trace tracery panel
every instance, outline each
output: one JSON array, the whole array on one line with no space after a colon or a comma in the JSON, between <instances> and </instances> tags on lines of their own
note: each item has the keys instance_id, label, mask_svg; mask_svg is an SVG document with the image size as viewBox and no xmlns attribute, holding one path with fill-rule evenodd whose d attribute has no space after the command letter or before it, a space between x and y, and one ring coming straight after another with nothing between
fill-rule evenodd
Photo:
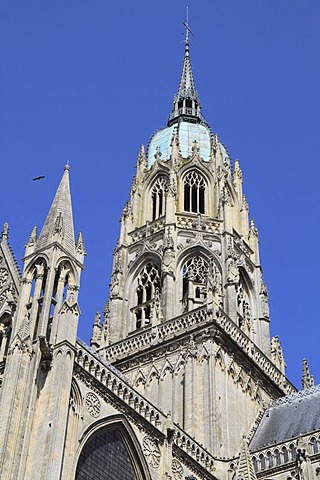
<instances>
[{"instance_id":1,"label":"tracery panel","mask_svg":"<svg viewBox=\"0 0 320 480\"><path fill-rule=\"evenodd\" d=\"M184 307L185 311L189 311L193 308L202 304L206 297L206 290L208 274L208 262L200 256L195 256L190 259L184 264L182 272L183 276L183 285L182 300Z\"/></svg>"},{"instance_id":2,"label":"tracery panel","mask_svg":"<svg viewBox=\"0 0 320 480\"><path fill-rule=\"evenodd\" d=\"M186 176L184 182L184 210L188 212L199 213L205 214L205 183L203 177L199 173L195 171L190 171Z\"/></svg>"},{"instance_id":3,"label":"tracery panel","mask_svg":"<svg viewBox=\"0 0 320 480\"><path fill-rule=\"evenodd\" d=\"M136 320L136 328L138 329L150 324L153 311L155 304L160 298L161 285L159 268L153 262L148 262L141 270L137 280L136 295L136 305L133 309Z\"/></svg>"},{"instance_id":4,"label":"tracery panel","mask_svg":"<svg viewBox=\"0 0 320 480\"><path fill-rule=\"evenodd\" d=\"M156 181L152 189L151 197L152 201L152 221L164 215L165 213L165 192L167 188L167 181L165 177L159 177Z\"/></svg>"}]
</instances>

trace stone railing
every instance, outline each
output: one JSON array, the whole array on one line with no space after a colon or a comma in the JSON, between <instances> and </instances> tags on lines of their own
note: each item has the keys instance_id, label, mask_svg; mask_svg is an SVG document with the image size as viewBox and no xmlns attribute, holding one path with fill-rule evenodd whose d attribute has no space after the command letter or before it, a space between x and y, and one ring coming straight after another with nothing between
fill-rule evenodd
<instances>
[{"instance_id":1,"label":"stone railing","mask_svg":"<svg viewBox=\"0 0 320 480\"><path fill-rule=\"evenodd\" d=\"M222 310L218 311L214 317L208 313L207 306L196 309L191 312L158 325L152 326L125 339L99 351L107 360L112 362L124 359L139 352L143 352L152 346L165 342L173 338L186 333L190 333L194 330L204 325L211 326L219 326L222 331L226 333L237 346L248 355L261 370L279 387L287 394L293 394L296 390L292 384L287 380L285 376L261 350L256 345Z\"/></svg>"},{"instance_id":2,"label":"stone railing","mask_svg":"<svg viewBox=\"0 0 320 480\"><path fill-rule=\"evenodd\" d=\"M274 364L257 346L224 312L220 310L217 314L215 319L215 323L220 326L223 331L228 334L231 338L260 368L268 377L287 394L293 394L296 390L294 386L287 380L285 376Z\"/></svg>"},{"instance_id":3,"label":"stone railing","mask_svg":"<svg viewBox=\"0 0 320 480\"><path fill-rule=\"evenodd\" d=\"M135 243L139 241L164 229L165 225L165 221L164 217L160 217L160 218L155 220L151 222L147 222L147 224L146 225L136 229L129 233L131 237L132 241L132 243Z\"/></svg>"},{"instance_id":4,"label":"stone railing","mask_svg":"<svg viewBox=\"0 0 320 480\"><path fill-rule=\"evenodd\" d=\"M78 366L86 372L86 377L93 377L97 382L98 390L103 398L105 392L107 392L128 406L128 412L133 411L140 418L145 420L163 435L166 435L166 425L170 425L170 418L142 396L130 384L127 378L112 365L90 349L90 348L79 339L77 341L75 361ZM200 464L207 471L212 473L215 469L215 458L196 441L177 425L171 421L174 431L173 442L179 449Z\"/></svg>"},{"instance_id":5,"label":"stone railing","mask_svg":"<svg viewBox=\"0 0 320 480\"><path fill-rule=\"evenodd\" d=\"M220 233L220 229L221 227L222 221L218 219L212 219L200 214L197 215L193 214L178 214L176 222L178 227L186 229L194 229L216 234Z\"/></svg>"},{"instance_id":6,"label":"stone railing","mask_svg":"<svg viewBox=\"0 0 320 480\"><path fill-rule=\"evenodd\" d=\"M151 326L138 333L132 335L128 338L124 340L111 345L105 349L98 351L101 355L105 356L106 360L111 361L119 360L127 357L131 354L144 350L152 345L157 343L160 341L166 341L179 335L185 333L186 329L189 331L207 322L207 309L202 307L201 307L189 313L155 326Z\"/></svg>"}]
</instances>

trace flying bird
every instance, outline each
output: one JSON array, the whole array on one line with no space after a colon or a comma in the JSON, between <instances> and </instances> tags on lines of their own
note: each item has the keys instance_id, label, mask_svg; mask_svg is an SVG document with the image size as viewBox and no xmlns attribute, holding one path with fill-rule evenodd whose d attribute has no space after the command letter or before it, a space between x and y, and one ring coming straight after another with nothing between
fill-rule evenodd
<instances>
[{"instance_id":1,"label":"flying bird","mask_svg":"<svg viewBox=\"0 0 320 480\"><path fill-rule=\"evenodd\" d=\"M33 178L33 181L40 180L45 178L45 176L40 176Z\"/></svg>"}]
</instances>

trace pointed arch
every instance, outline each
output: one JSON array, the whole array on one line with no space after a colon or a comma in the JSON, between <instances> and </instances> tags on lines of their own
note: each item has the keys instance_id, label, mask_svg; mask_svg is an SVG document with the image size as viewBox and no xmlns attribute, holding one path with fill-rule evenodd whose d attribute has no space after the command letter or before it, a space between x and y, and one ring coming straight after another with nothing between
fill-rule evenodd
<instances>
[{"instance_id":1,"label":"pointed arch","mask_svg":"<svg viewBox=\"0 0 320 480\"><path fill-rule=\"evenodd\" d=\"M161 217L165 214L166 208L166 194L168 186L168 178L166 175L160 174L155 179L149 190L150 192L147 199L148 203L150 202L151 209L151 213L150 218L153 221Z\"/></svg>"},{"instance_id":2,"label":"pointed arch","mask_svg":"<svg viewBox=\"0 0 320 480\"><path fill-rule=\"evenodd\" d=\"M159 259L153 255L146 255L143 260L135 269L134 273L128 277L128 281L127 285L130 290L128 297L130 298L131 310L134 316L134 329L139 329L147 326L151 324L155 302L156 300L160 301L161 293L161 271Z\"/></svg>"},{"instance_id":3,"label":"pointed arch","mask_svg":"<svg viewBox=\"0 0 320 480\"><path fill-rule=\"evenodd\" d=\"M69 283L72 284L79 284L79 273L74 266L70 260L70 258L66 256L64 256L60 258L56 268L60 270L62 265L70 271L68 273L69 277Z\"/></svg>"},{"instance_id":4,"label":"pointed arch","mask_svg":"<svg viewBox=\"0 0 320 480\"><path fill-rule=\"evenodd\" d=\"M147 375L146 382L148 386L152 381L154 377L157 379L159 379L160 375L160 373L159 371L154 364L153 364L148 374Z\"/></svg>"},{"instance_id":5,"label":"pointed arch","mask_svg":"<svg viewBox=\"0 0 320 480\"><path fill-rule=\"evenodd\" d=\"M163 380L167 373L173 374L174 369L173 366L168 358L167 358L161 370L160 375L160 380Z\"/></svg>"},{"instance_id":6,"label":"pointed arch","mask_svg":"<svg viewBox=\"0 0 320 480\"><path fill-rule=\"evenodd\" d=\"M218 361L219 364L223 372L224 371L226 370L226 365L224 357L224 354L222 349L219 345L218 347L215 353L214 352L214 357L216 361Z\"/></svg>"},{"instance_id":7,"label":"pointed arch","mask_svg":"<svg viewBox=\"0 0 320 480\"><path fill-rule=\"evenodd\" d=\"M178 289L183 312L189 311L202 305L206 299L208 274L211 256L209 251L200 246L194 246L181 254L178 260L178 272L180 271L178 278Z\"/></svg>"},{"instance_id":8,"label":"pointed arch","mask_svg":"<svg viewBox=\"0 0 320 480\"><path fill-rule=\"evenodd\" d=\"M114 415L105 419L101 419L89 426L80 440L80 444L76 456L74 469L75 473L74 480L103 480L107 478L110 480L119 480L119 478L125 478L128 480L151 480L150 473L140 445L134 432L130 424L123 415Z\"/></svg>"},{"instance_id":9,"label":"pointed arch","mask_svg":"<svg viewBox=\"0 0 320 480\"><path fill-rule=\"evenodd\" d=\"M74 378L72 380L71 387L69 405L70 409L72 410L74 414L78 415L82 407L83 400L82 398L81 391L77 382Z\"/></svg>"},{"instance_id":10,"label":"pointed arch","mask_svg":"<svg viewBox=\"0 0 320 480\"><path fill-rule=\"evenodd\" d=\"M185 356L181 354L180 354L177 361L175 366L174 369L174 374L177 376L179 372L180 369L184 368L186 363Z\"/></svg>"},{"instance_id":11,"label":"pointed arch","mask_svg":"<svg viewBox=\"0 0 320 480\"><path fill-rule=\"evenodd\" d=\"M146 378L144 374L140 368L139 370L134 381L134 384L137 388L140 384L145 385L146 383Z\"/></svg>"},{"instance_id":12,"label":"pointed arch","mask_svg":"<svg viewBox=\"0 0 320 480\"><path fill-rule=\"evenodd\" d=\"M207 201L206 197L207 187L205 179L203 175L196 169L191 169L184 175L183 180L183 209L185 212L196 213L204 214L206 210L207 206Z\"/></svg>"},{"instance_id":13,"label":"pointed arch","mask_svg":"<svg viewBox=\"0 0 320 480\"><path fill-rule=\"evenodd\" d=\"M44 253L41 253L41 254L32 259L29 264L25 266L25 272L23 276L27 278L28 280L32 280L37 273L37 265L43 265L44 268L47 269L49 265L49 260L48 256Z\"/></svg>"}]
</instances>

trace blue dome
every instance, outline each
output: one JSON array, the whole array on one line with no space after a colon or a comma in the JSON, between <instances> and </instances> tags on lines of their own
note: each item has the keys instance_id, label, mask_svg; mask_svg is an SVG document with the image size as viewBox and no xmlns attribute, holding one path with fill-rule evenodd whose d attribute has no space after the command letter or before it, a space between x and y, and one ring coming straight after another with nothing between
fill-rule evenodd
<instances>
[{"instance_id":1,"label":"blue dome","mask_svg":"<svg viewBox=\"0 0 320 480\"><path fill-rule=\"evenodd\" d=\"M211 143L211 133L209 127L203 124L181 121L178 123L159 130L153 135L150 141L148 149L148 167L151 167L155 161L156 148L159 147L161 154L161 160L169 160L171 153L171 144L174 128L178 127L178 133L181 153L182 157L186 158L190 156L192 152L192 147L195 140L198 142L198 146L200 150L200 155L204 161L210 161Z\"/></svg>"}]
</instances>

